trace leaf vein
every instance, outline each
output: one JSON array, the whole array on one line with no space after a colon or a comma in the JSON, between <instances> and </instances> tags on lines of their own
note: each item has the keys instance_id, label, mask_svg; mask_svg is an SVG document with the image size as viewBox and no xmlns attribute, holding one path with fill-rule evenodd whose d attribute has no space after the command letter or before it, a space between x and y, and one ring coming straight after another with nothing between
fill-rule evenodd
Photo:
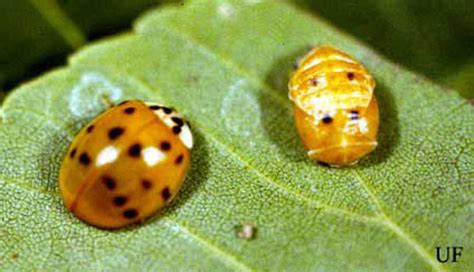
<instances>
[{"instance_id":1,"label":"leaf vein","mask_svg":"<svg viewBox=\"0 0 474 272\"><path fill-rule=\"evenodd\" d=\"M389 230L396 234L399 237L407 244L425 261L436 271L444 271L441 266L439 262L437 262L419 242L413 238L389 217L386 212L383 208L381 203L378 197L373 193L368 184L362 177L357 170L354 170L355 175L359 181L366 190L372 200L375 204L378 210L379 216L380 214L382 224Z\"/></svg>"},{"instance_id":2,"label":"leaf vein","mask_svg":"<svg viewBox=\"0 0 474 272\"><path fill-rule=\"evenodd\" d=\"M237 267L241 271L255 271L252 269L246 264L229 253L221 248L211 243L205 239L196 234L197 232L192 231L182 223L180 223L174 219L167 217L162 218L168 222L179 226L179 230L206 247L215 254L222 257L227 260L232 265Z\"/></svg>"}]
</instances>

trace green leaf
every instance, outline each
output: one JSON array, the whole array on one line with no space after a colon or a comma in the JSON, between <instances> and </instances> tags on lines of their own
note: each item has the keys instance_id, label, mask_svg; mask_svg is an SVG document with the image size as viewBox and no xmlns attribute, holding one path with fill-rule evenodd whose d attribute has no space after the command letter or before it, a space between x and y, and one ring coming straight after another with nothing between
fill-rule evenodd
<instances>
[{"instance_id":1,"label":"green leaf","mask_svg":"<svg viewBox=\"0 0 474 272\"><path fill-rule=\"evenodd\" d=\"M1 112L0 149L0 270L296 270L352 271L356 270L469 271L474 269L474 259L469 256L473 243L473 189L472 182L474 113L467 101L389 62L352 38L314 17L283 3L274 1L213 1L195 0L181 7L156 10L139 20L133 33L124 34L87 47L74 55L67 67L56 70L16 90L6 98ZM116 231L99 230L78 220L64 208L57 188L58 170L67 147L79 129L105 108L101 102L104 95L115 101L134 98L158 101L175 107L190 120L196 140L192 165L181 193L171 206L142 225ZM380 102L381 124L378 149L355 167L332 169L321 166L308 159L296 133L286 87L291 63L312 44L331 44L350 53L365 64L377 80L376 96ZM464 253L458 263L441 264L436 259L436 246L464 246ZM236 228L246 222L254 223L257 236L252 240L241 240L236 234Z\"/></svg>"}]
</instances>

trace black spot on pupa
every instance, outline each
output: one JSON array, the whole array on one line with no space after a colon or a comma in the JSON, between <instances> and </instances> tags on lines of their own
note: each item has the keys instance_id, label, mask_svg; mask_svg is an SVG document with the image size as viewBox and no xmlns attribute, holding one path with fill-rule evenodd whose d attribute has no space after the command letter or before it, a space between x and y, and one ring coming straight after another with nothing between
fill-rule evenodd
<instances>
[{"instance_id":1,"label":"black spot on pupa","mask_svg":"<svg viewBox=\"0 0 474 272\"><path fill-rule=\"evenodd\" d=\"M138 143L136 143L129 147L128 152L128 154L132 157L139 157L141 152L141 145Z\"/></svg>"},{"instance_id":2,"label":"black spot on pupa","mask_svg":"<svg viewBox=\"0 0 474 272\"><path fill-rule=\"evenodd\" d=\"M86 130L88 132L86 133L91 133L93 131L94 127L94 125L89 125L91 126L88 126Z\"/></svg>"},{"instance_id":3,"label":"black spot on pupa","mask_svg":"<svg viewBox=\"0 0 474 272\"><path fill-rule=\"evenodd\" d=\"M124 109L124 113L131 115L132 114L135 112L135 108L131 107L126 107L128 108Z\"/></svg>"},{"instance_id":4,"label":"black spot on pupa","mask_svg":"<svg viewBox=\"0 0 474 272\"><path fill-rule=\"evenodd\" d=\"M331 123L333 119L332 118L332 117L328 115L324 115L322 119L322 122L326 124L327 124Z\"/></svg>"},{"instance_id":5,"label":"black spot on pupa","mask_svg":"<svg viewBox=\"0 0 474 272\"><path fill-rule=\"evenodd\" d=\"M171 149L171 144L167 141L163 141L162 143L161 141L160 148L163 151L167 151Z\"/></svg>"},{"instance_id":6,"label":"black spot on pupa","mask_svg":"<svg viewBox=\"0 0 474 272\"><path fill-rule=\"evenodd\" d=\"M181 164L184 158L183 154L180 154L175 160L175 164Z\"/></svg>"},{"instance_id":7,"label":"black spot on pupa","mask_svg":"<svg viewBox=\"0 0 474 272\"><path fill-rule=\"evenodd\" d=\"M133 219L137 217L138 215L138 211L135 209L128 209L123 212L123 216L128 219Z\"/></svg>"},{"instance_id":8,"label":"black spot on pupa","mask_svg":"<svg viewBox=\"0 0 474 272\"><path fill-rule=\"evenodd\" d=\"M144 179L143 181L142 179L142 187L147 190L151 188L152 186L152 182L148 180Z\"/></svg>"},{"instance_id":9,"label":"black spot on pupa","mask_svg":"<svg viewBox=\"0 0 474 272\"><path fill-rule=\"evenodd\" d=\"M355 120L359 118L359 112L356 110L352 110L351 112L350 110L349 116L351 120Z\"/></svg>"},{"instance_id":10,"label":"black spot on pupa","mask_svg":"<svg viewBox=\"0 0 474 272\"><path fill-rule=\"evenodd\" d=\"M354 77L354 73L350 72L347 73L347 78L352 81L353 80L355 76Z\"/></svg>"},{"instance_id":11,"label":"black spot on pupa","mask_svg":"<svg viewBox=\"0 0 474 272\"><path fill-rule=\"evenodd\" d=\"M173 133L175 134L179 134L181 131L181 127L179 126L174 126L172 129Z\"/></svg>"},{"instance_id":12,"label":"black spot on pupa","mask_svg":"<svg viewBox=\"0 0 474 272\"><path fill-rule=\"evenodd\" d=\"M148 107L152 110L157 110L161 109L161 106L155 105L151 105Z\"/></svg>"},{"instance_id":13,"label":"black spot on pupa","mask_svg":"<svg viewBox=\"0 0 474 272\"><path fill-rule=\"evenodd\" d=\"M127 200L128 199L124 196L117 196L113 198L113 201L114 205L120 207L126 204Z\"/></svg>"},{"instance_id":14,"label":"black spot on pupa","mask_svg":"<svg viewBox=\"0 0 474 272\"><path fill-rule=\"evenodd\" d=\"M73 149L72 150L69 155L70 155L70 158L74 158L75 155L77 151L77 149L75 148Z\"/></svg>"},{"instance_id":15,"label":"black spot on pupa","mask_svg":"<svg viewBox=\"0 0 474 272\"><path fill-rule=\"evenodd\" d=\"M102 176L102 181L104 185L105 185L107 189L112 190L114 190L116 188L116 184L113 178L112 178L108 176Z\"/></svg>"},{"instance_id":16,"label":"black spot on pupa","mask_svg":"<svg viewBox=\"0 0 474 272\"><path fill-rule=\"evenodd\" d=\"M118 138L118 137L124 133L124 129L120 127L115 127L111 129L110 129L108 133L108 136L110 140L114 140Z\"/></svg>"},{"instance_id":17,"label":"black spot on pupa","mask_svg":"<svg viewBox=\"0 0 474 272\"><path fill-rule=\"evenodd\" d=\"M170 191L168 187L166 187L161 191L161 195L165 202L166 201L171 197L171 195Z\"/></svg>"},{"instance_id":18,"label":"black spot on pupa","mask_svg":"<svg viewBox=\"0 0 474 272\"><path fill-rule=\"evenodd\" d=\"M318 84L318 80L316 79L311 79L310 82L312 86L317 86Z\"/></svg>"},{"instance_id":19,"label":"black spot on pupa","mask_svg":"<svg viewBox=\"0 0 474 272\"><path fill-rule=\"evenodd\" d=\"M84 165L87 166L90 164L91 160L88 154L84 152L84 153L81 154L79 158L79 162Z\"/></svg>"},{"instance_id":20,"label":"black spot on pupa","mask_svg":"<svg viewBox=\"0 0 474 272\"><path fill-rule=\"evenodd\" d=\"M175 124L179 126L183 126L184 124L183 120L180 118L176 117L172 117L171 119Z\"/></svg>"},{"instance_id":21,"label":"black spot on pupa","mask_svg":"<svg viewBox=\"0 0 474 272\"><path fill-rule=\"evenodd\" d=\"M173 110L170 108L166 107L162 107L163 110L165 114L170 114Z\"/></svg>"}]
</instances>

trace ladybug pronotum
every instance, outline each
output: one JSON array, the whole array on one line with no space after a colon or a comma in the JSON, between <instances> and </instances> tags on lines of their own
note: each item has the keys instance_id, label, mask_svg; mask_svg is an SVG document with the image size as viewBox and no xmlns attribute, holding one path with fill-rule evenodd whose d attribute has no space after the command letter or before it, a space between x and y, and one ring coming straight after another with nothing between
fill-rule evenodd
<instances>
[{"instance_id":1,"label":"ladybug pronotum","mask_svg":"<svg viewBox=\"0 0 474 272\"><path fill-rule=\"evenodd\" d=\"M192 135L189 127L180 115L170 108L134 100L124 102L107 110L82 129L71 144L62 164L60 172L59 187L66 207L79 218L90 224L103 228L117 228L142 221L167 204L179 191L190 163L190 153L193 143Z\"/></svg>"},{"instance_id":2,"label":"ladybug pronotum","mask_svg":"<svg viewBox=\"0 0 474 272\"><path fill-rule=\"evenodd\" d=\"M377 101L374 94L375 82L373 78L364 67L348 54L329 46L322 46L313 49L301 60L289 83L289 98L294 102L294 113L296 126L301 138L310 158L335 167L356 164L360 158L374 150L377 145L376 139L379 125L379 117Z\"/></svg>"}]
</instances>

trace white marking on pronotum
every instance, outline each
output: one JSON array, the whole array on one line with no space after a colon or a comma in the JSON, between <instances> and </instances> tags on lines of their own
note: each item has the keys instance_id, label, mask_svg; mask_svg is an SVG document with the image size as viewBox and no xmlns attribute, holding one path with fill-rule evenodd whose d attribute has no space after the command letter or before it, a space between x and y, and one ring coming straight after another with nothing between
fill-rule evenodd
<instances>
[{"instance_id":1,"label":"white marking on pronotum","mask_svg":"<svg viewBox=\"0 0 474 272\"><path fill-rule=\"evenodd\" d=\"M160 162L166 158L166 155L158 149L154 147L150 146L152 147L148 147L142 150L142 155L144 160L147 165L151 167L155 165Z\"/></svg>"},{"instance_id":2,"label":"white marking on pronotum","mask_svg":"<svg viewBox=\"0 0 474 272\"><path fill-rule=\"evenodd\" d=\"M113 146L106 146L98 155L96 161L96 166L99 167L106 164L114 162L117 158L119 153L119 149Z\"/></svg>"},{"instance_id":3,"label":"white marking on pronotum","mask_svg":"<svg viewBox=\"0 0 474 272\"><path fill-rule=\"evenodd\" d=\"M155 115L159 117L163 122L169 126L167 122L165 122L166 117L167 119L167 114L163 111L162 107L164 107L163 105L150 102L144 102L148 107L155 106L161 107L159 109L155 110L154 111Z\"/></svg>"},{"instance_id":4,"label":"white marking on pronotum","mask_svg":"<svg viewBox=\"0 0 474 272\"><path fill-rule=\"evenodd\" d=\"M193 139L192 134L188 125L184 124L181 128L181 133L180 131L179 137L183 144L189 149L191 149L193 146Z\"/></svg>"},{"instance_id":5,"label":"white marking on pronotum","mask_svg":"<svg viewBox=\"0 0 474 272\"><path fill-rule=\"evenodd\" d=\"M164 124L170 128L171 128L177 125L176 124L172 119L174 117L180 118L183 122L184 123L181 127L181 132L179 133L179 137L182 143L190 150L193 146L193 140L192 133L189 127L186 123L181 115L175 111L170 112L172 113L166 114L162 108L164 106L148 102L144 102L148 106L159 106L160 108L161 109L154 110L155 114L156 115L162 120Z\"/></svg>"},{"instance_id":6,"label":"white marking on pronotum","mask_svg":"<svg viewBox=\"0 0 474 272\"><path fill-rule=\"evenodd\" d=\"M83 73L77 84L72 88L69 103L69 109L74 116L90 118L96 116L103 109L102 100L105 96L112 101L118 101L122 96L123 90L116 86L103 75L96 72L87 72Z\"/></svg>"}]
</instances>

